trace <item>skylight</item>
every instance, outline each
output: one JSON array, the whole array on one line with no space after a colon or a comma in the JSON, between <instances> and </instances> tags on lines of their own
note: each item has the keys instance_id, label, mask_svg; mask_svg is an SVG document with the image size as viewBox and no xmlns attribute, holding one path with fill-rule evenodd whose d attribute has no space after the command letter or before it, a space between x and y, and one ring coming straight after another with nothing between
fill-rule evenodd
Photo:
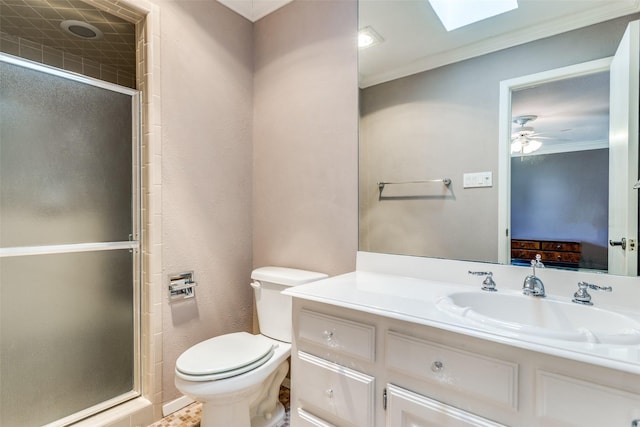
<instances>
[{"instance_id":1,"label":"skylight","mask_svg":"<svg viewBox=\"0 0 640 427\"><path fill-rule=\"evenodd\" d=\"M429 0L430 4L447 31L451 31L458 28L492 17L518 8L517 0Z\"/></svg>"}]
</instances>

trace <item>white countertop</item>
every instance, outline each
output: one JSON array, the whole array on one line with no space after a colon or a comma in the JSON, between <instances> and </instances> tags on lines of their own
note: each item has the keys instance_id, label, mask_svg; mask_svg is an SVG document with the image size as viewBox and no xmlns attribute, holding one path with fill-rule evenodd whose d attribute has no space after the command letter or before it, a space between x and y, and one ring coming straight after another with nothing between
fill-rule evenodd
<instances>
[{"instance_id":1,"label":"white countertop","mask_svg":"<svg viewBox=\"0 0 640 427\"><path fill-rule=\"evenodd\" d=\"M438 308L436 302L452 292L465 291L480 291L479 282L476 277L474 287L469 284L449 283L444 281L365 271L356 271L350 273L303 285L292 287L282 292L295 298L314 301L441 329L503 344L632 373L640 375L640 345L614 345L561 340L529 335L523 336L518 333L479 325L463 318L452 315ZM640 322L640 314L636 311L623 310L625 314ZM516 293L517 291L506 289L500 291L507 293ZM552 296L557 299L563 298Z\"/></svg>"}]
</instances>

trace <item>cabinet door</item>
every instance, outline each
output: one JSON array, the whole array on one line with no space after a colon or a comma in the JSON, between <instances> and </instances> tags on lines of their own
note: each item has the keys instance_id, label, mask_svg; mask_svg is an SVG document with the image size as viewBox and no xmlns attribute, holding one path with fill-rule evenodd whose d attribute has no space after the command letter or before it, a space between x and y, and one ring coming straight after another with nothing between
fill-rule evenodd
<instances>
[{"instance_id":1,"label":"cabinet door","mask_svg":"<svg viewBox=\"0 0 640 427\"><path fill-rule=\"evenodd\" d=\"M640 420L640 395L630 393L614 388L540 370L537 373L536 382L537 386L536 407L537 416L541 426L548 427L624 427L631 426L633 420Z\"/></svg>"},{"instance_id":2,"label":"cabinet door","mask_svg":"<svg viewBox=\"0 0 640 427\"><path fill-rule=\"evenodd\" d=\"M331 420L342 427L371 427L375 426L374 417L374 400L375 378L359 372L303 352L298 352L298 367L297 372L304 372L304 377L297 379L295 385L297 389L298 404L301 409L317 415L325 419Z\"/></svg>"},{"instance_id":3,"label":"cabinet door","mask_svg":"<svg viewBox=\"0 0 640 427\"><path fill-rule=\"evenodd\" d=\"M503 425L447 405L443 403L412 392L388 383L387 390L387 427L394 427L488 427L507 427Z\"/></svg>"}]
</instances>

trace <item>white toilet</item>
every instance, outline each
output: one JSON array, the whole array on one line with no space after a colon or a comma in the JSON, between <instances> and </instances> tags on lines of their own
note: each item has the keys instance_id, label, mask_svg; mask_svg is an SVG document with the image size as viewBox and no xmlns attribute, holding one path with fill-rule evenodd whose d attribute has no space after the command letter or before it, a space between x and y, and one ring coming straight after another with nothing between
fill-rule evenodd
<instances>
[{"instance_id":1,"label":"white toilet","mask_svg":"<svg viewBox=\"0 0 640 427\"><path fill-rule=\"evenodd\" d=\"M264 267L253 270L252 275L260 332L259 336L243 332L233 333L212 338L192 346L176 360L175 385L181 393L203 404L202 410L201 427L275 427L281 425L285 414L279 399L280 386L288 370L288 359L291 347L291 298L280 293L284 288L326 278L326 274L280 267Z\"/></svg>"}]
</instances>

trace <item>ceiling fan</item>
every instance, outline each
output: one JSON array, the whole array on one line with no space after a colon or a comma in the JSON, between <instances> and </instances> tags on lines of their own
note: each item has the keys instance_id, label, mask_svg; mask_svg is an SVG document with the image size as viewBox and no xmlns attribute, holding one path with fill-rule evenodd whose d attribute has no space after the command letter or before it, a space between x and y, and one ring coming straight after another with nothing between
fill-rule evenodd
<instances>
[{"instance_id":1,"label":"ceiling fan","mask_svg":"<svg viewBox=\"0 0 640 427\"><path fill-rule=\"evenodd\" d=\"M512 134L511 147L511 153L529 154L539 150L542 146L542 142L538 139L544 139L543 137L539 137L539 134L535 132L534 128L530 126L524 126L528 123L537 119L537 115L523 115L519 116L513 117L512 121L520 126L520 128L515 130ZM536 140L531 138L536 137Z\"/></svg>"}]
</instances>

